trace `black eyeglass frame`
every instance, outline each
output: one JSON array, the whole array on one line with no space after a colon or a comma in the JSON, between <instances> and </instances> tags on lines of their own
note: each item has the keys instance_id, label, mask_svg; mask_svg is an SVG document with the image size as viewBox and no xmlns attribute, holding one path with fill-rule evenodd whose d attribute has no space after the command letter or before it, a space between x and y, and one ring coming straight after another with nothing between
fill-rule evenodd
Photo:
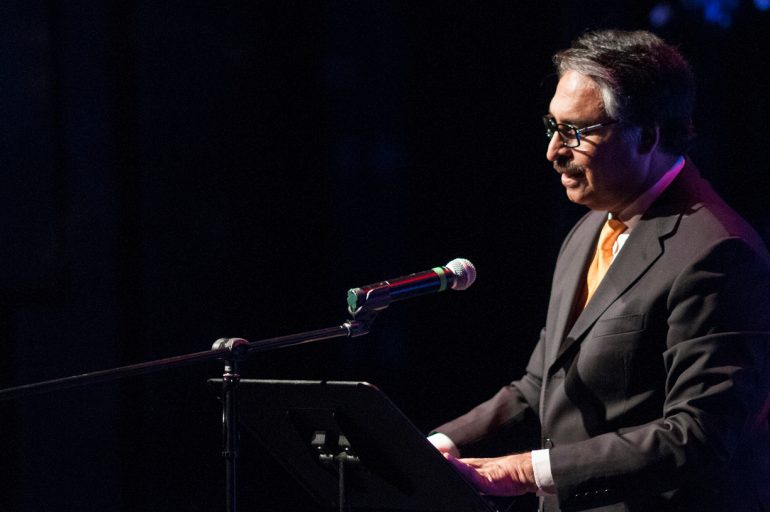
<instances>
[{"instance_id":1,"label":"black eyeglass frame","mask_svg":"<svg viewBox=\"0 0 770 512\"><path fill-rule=\"evenodd\" d=\"M562 142L563 147L575 148L580 145L582 135L606 126L618 123L616 119L580 128L570 123L556 123L555 119L550 115L544 115L542 119L544 123L546 131L546 135L549 140L553 138L554 133L558 133ZM574 133L574 144L571 143L572 140L571 133ZM568 133L566 135L562 130L566 128Z\"/></svg>"}]
</instances>

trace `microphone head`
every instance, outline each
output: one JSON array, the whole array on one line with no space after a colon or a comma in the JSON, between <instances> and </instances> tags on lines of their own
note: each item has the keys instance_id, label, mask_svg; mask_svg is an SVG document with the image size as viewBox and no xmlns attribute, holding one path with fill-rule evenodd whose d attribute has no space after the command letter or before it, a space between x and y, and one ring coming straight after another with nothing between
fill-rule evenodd
<instances>
[{"instance_id":1,"label":"microphone head","mask_svg":"<svg viewBox=\"0 0 770 512\"><path fill-rule=\"evenodd\" d=\"M455 290L465 290L473 284L476 278L476 270L474 265L469 260L462 258L457 258L446 264L446 268L450 270L455 276L455 278L452 283L451 288Z\"/></svg>"}]
</instances>

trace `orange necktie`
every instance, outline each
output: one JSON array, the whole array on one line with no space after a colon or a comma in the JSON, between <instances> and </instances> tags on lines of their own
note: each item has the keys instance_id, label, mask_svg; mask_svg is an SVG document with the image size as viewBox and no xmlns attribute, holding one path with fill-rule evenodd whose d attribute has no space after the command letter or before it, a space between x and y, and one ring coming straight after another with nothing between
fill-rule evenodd
<instances>
[{"instance_id":1,"label":"orange necktie","mask_svg":"<svg viewBox=\"0 0 770 512\"><path fill-rule=\"evenodd\" d=\"M601 231L593 260L588 270L586 281L587 281L587 291L586 304L589 302L596 289L606 273L613 260L613 247L620 234L626 230L627 226L620 221L615 219L608 219Z\"/></svg>"}]
</instances>

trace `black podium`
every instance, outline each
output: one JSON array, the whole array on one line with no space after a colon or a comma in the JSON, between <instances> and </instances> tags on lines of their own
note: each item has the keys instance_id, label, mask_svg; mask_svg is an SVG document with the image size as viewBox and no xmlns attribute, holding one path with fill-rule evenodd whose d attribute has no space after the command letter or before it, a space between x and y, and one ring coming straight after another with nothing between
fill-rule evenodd
<instances>
[{"instance_id":1,"label":"black podium","mask_svg":"<svg viewBox=\"0 0 770 512\"><path fill-rule=\"evenodd\" d=\"M451 466L423 435L379 389L364 382L298 381L257 380L242 379L240 383L240 424L242 437L253 437L271 454L311 497L321 510L339 510L341 500L345 510L364 512L406 511L439 512L498 512L501 508L475 491ZM210 383L221 386L222 379L211 379Z\"/></svg>"}]
</instances>

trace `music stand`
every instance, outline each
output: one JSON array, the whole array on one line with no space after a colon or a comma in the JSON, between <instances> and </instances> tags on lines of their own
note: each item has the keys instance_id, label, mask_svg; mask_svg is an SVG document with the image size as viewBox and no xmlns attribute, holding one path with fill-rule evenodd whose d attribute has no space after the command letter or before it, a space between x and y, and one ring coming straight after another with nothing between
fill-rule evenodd
<instances>
[{"instance_id":1,"label":"music stand","mask_svg":"<svg viewBox=\"0 0 770 512\"><path fill-rule=\"evenodd\" d=\"M240 384L240 432L252 434L261 444L307 492L321 509L336 510L342 501L346 510L364 511L477 512L497 512L496 504L486 500L460 476L424 436L378 388L365 382L350 382L241 379ZM210 379L209 383L221 386L223 379Z\"/></svg>"}]
</instances>

